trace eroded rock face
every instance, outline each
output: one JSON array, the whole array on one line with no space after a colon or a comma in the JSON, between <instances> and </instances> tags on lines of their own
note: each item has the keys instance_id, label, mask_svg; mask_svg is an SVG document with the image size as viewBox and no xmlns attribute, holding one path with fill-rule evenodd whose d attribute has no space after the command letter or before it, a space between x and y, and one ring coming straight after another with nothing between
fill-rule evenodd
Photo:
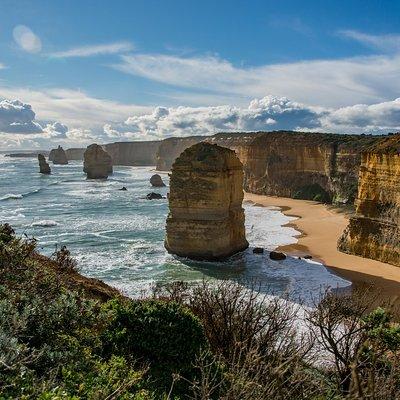
<instances>
[{"instance_id":1,"label":"eroded rock face","mask_svg":"<svg viewBox=\"0 0 400 400\"><path fill-rule=\"evenodd\" d=\"M112 158L113 165L142 166L152 166L156 165L156 154L161 142L159 141L136 141L134 142L117 142L104 145L104 149L109 153Z\"/></svg>"},{"instance_id":2,"label":"eroded rock face","mask_svg":"<svg viewBox=\"0 0 400 400\"><path fill-rule=\"evenodd\" d=\"M160 175L156 174L150 178L150 184L154 187L164 187L166 186L163 181Z\"/></svg>"},{"instance_id":3,"label":"eroded rock face","mask_svg":"<svg viewBox=\"0 0 400 400\"><path fill-rule=\"evenodd\" d=\"M244 173L244 187L246 191L252 193L337 203L353 203L357 193L358 172L362 151L380 139L375 136L346 135L302 132L272 132L222 133L208 137L172 138L164 140L160 146L157 161L157 170L169 170L174 159L186 148L191 145L190 141L205 141L229 148L235 151L243 165Z\"/></svg>"},{"instance_id":4,"label":"eroded rock face","mask_svg":"<svg viewBox=\"0 0 400 400\"><path fill-rule=\"evenodd\" d=\"M248 244L245 235L243 202L243 166L232 150L208 143L198 143L185 150L176 160L172 167L170 179L169 205L170 211L167 218L165 246L168 251L177 255L194 259L211 260L221 260L247 248Z\"/></svg>"},{"instance_id":5,"label":"eroded rock face","mask_svg":"<svg viewBox=\"0 0 400 400\"><path fill-rule=\"evenodd\" d=\"M68 160L64 149L60 146L59 145L57 149L52 149L49 154L49 161L52 161L54 165L55 164L64 165L68 164Z\"/></svg>"},{"instance_id":6,"label":"eroded rock face","mask_svg":"<svg viewBox=\"0 0 400 400\"><path fill-rule=\"evenodd\" d=\"M356 215L350 219L349 224L338 243L338 249L344 252L378 260L400 266L400 134L383 138L362 155L357 199L355 203L356 207Z\"/></svg>"},{"instance_id":7,"label":"eroded rock face","mask_svg":"<svg viewBox=\"0 0 400 400\"><path fill-rule=\"evenodd\" d=\"M45 174L49 174L51 173L51 169L44 156L45 155L39 154L38 153L38 158L40 173Z\"/></svg>"},{"instance_id":8,"label":"eroded rock face","mask_svg":"<svg viewBox=\"0 0 400 400\"><path fill-rule=\"evenodd\" d=\"M112 161L111 157L99 144L93 144L88 146L84 154L84 163L83 170L87 175L87 179L106 179L113 171Z\"/></svg>"}]
</instances>

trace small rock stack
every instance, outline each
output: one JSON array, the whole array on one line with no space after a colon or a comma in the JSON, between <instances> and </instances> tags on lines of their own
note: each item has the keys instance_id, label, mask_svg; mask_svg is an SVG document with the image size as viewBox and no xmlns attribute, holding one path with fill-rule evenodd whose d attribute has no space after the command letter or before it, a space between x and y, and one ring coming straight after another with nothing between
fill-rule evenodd
<instances>
[{"instance_id":1,"label":"small rock stack","mask_svg":"<svg viewBox=\"0 0 400 400\"><path fill-rule=\"evenodd\" d=\"M51 174L51 170L49 164L47 163L45 158L44 155L40 154L38 154L38 159L40 171L39 172L43 174Z\"/></svg>"},{"instance_id":2,"label":"small rock stack","mask_svg":"<svg viewBox=\"0 0 400 400\"><path fill-rule=\"evenodd\" d=\"M54 163L52 164L64 165L68 164L68 160L64 149L60 146L59 145L57 149L52 149L49 154L49 161L51 161Z\"/></svg>"},{"instance_id":3,"label":"small rock stack","mask_svg":"<svg viewBox=\"0 0 400 400\"><path fill-rule=\"evenodd\" d=\"M154 174L150 179L150 184L154 187L164 187L166 186L161 177L159 174Z\"/></svg>"},{"instance_id":4,"label":"small rock stack","mask_svg":"<svg viewBox=\"0 0 400 400\"><path fill-rule=\"evenodd\" d=\"M83 170L87 175L87 179L107 179L109 175L113 173L112 158L99 144L93 144L88 146L84 154L84 159Z\"/></svg>"},{"instance_id":5,"label":"small rock stack","mask_svg":"<svg viewBox=\"0 0 400 400\"><path fill-rule=\"evenodd\" d=\"M234 151L209 143L198 143L188 148L178 157L173 165L170 180L169 206L170 210L166 223L166 233L165 246L168 251L177 255L194 259L207 260L222 260L247 248L248 244L245 236L244 211L242 207L243 195L243 168Z\"/></svg>"}]
</instances>

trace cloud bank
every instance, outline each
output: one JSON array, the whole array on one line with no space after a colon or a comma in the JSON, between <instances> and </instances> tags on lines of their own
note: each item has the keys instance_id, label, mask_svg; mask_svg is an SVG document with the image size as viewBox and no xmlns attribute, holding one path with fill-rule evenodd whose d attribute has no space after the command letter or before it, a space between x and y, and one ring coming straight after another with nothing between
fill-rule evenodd
<instances>
[{"instance_id":1,"label":"cloud bank","mask_svg":"<svg viewBox=\"0 0 400 400\"><path fill-rule=\"evenodd\" d=\"M22 133L24 134L41 133L43 128L35 121L35 114L32 109L31 105L23 103L18 100L11 101L7 100L0 101L0 132L7 133Z\"/></svg>"},{"instance_id":2,"label":"cloud bank","mask_svg":"<svg viewBox=\"0 0 400 400\"><path fill-rule=\"evenodd\" d=\"M37 120L31 106L18 100L4 100L0 102L0 139L5 148L32 147L48 148L60 144L67 146L85 146L95 141L103 143L115 141L138 140L159 140L172 136L182 137L196 135L209 135L219 132L290 130L309 131L321 131L339 133L383 133L400 131L400 97L394 100L370 105L360 104L335 109L309 106L282 97L266 96L260 99L254 99L245 107L230 106L190 107L156 107L149 112L144 112L110 122L104 119L102 125L96 124L69 126L58 121L47 121ZM106 103L104 107L114 105Z\"/></svg>"}]
</instances>

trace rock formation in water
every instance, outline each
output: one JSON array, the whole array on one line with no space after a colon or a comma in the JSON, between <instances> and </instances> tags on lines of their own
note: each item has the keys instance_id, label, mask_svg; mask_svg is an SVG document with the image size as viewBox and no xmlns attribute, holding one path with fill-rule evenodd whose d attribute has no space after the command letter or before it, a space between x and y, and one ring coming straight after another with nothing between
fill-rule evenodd
<instances>
[{"instance_id":1,"label":"rock formation in water","mask_svg":"<svg viewBox=\"0 0 400 400\"><path fill-rule=\"evenodd\" d=\"M370 258L400 266L400 134L385 137L362 154L362 159L356 204L356 215L350 219L349 224L338 243L339 250L348 253Z\"/></svg>"},{"instance_id":2,"label":"rock formation in water","mask_svg":"<svg viewBox=\"0 0 400 400\"><path fill-rule=\"evenodd\" d=\"M154 187L164 187L166 186L162 179L160 175L156 174L150 178L150 184Z\"/></svg>"},{"instance_id":3,"label":"rock formation in water","mask_svg":"<svg viewBox=\"0 0 400 400\"><path fill-rule=\"evenodd\" d=\"M243 202L243 171L242 164L232 150L208 143L198 143L185 150L174 162L170 179L169 205L170 211L167 217L165 247L171 253L195 259L210 260L221 260L247 248L248 244L245 235Z\"/></svg>"},{"instance_id":4,"label":"rock formation in water","mask_svg":"<svg viewBox=\"0 0 400 400\"><path fill-rule=\"evenodd\" d=\"M103 145L104 149L112 156L113 165L140 166L152 166L156 165L156 154L160 144L160 141L138 141L134 142L119 142Z\"/></svg>"},{"instance_id":5,"label":"rock formation in water","mask_svg":"<svg viewBox=\"0 0 400 400\"><path fill-rule=\"evenodd\" d=\"M84 159L83 170L87 175L87 179L106 179L113 171L112 161L111 157L99 144L93 144L88 146L84 154Z\"/></svg>"},{"instance_id":6,"label":"rock formation in water","mask_svg":"<svg viewBox=\"0 0 400 400\"><path fill-rule=\"evenodd\" d=\"M152 192L148 194L147 193L146 198L148 200L154 200L163 199L163 196L159 193Z\"/></svg>"},{"instance_id":7,"label":"rock formation in water","mask_svg":"<svg viewBox=\"0 0 400 400\"><path fill-rule=\"evenodd\" d=\"M40 154L37 155L38 158L40 173L45 174L50 174L51 172L51 170L49 164L47 163L45 158L44 155Z\"/></svg>"},{"instance_id":8,"label":"rock formation in water","mask_svg":"<svg viewBox=\"0 0 400 400\"><path fill-rule=\"evenodd\" d=\"M68 164L68 160L64 149L60 146L59 145L57 149L52 149L49 154L49 161L52 161L54 165L55 164L64 165Z\"/></svg>"}]
</instances>

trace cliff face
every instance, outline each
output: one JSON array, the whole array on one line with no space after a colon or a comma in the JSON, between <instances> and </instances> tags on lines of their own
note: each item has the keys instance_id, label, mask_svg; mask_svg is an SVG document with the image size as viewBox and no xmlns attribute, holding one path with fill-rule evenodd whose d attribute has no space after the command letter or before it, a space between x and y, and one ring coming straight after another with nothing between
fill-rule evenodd
<instances>
[{"instance_id":1,"label":"cliff face","mask_svg":"<svg viewBox=\"0 0 400 400\"><path fill-rule=\"evenodd\" d=\"M103 148L109 153L112 158L113 165L140 166L151 166L156 165L156 155L161 141L139 141L137 142L119 142L103 145Z\"/></svg>"},{"instance_id":2,"label":"cliff face","mask_svg":"<svg viewBox=\"0 0 400 400\"><path fill-rule=\"evenodd\" d=\"M169 205L170 209L166 225L166 235L165 246L169 252L182 256L196 259L217 260L226 258L248 247L248 243L245 236L243 201L243 174L242 165L234 152L229 149L207 143L199 143L185 150L177 159L173 165L170 181Z\"/></svg>"},{"instance_id":3,"label":"cliff face","mask_svg":"<svg viewBox=\"0 0 400 400\"><path fill-rule=\"evenodd\" d=\"M400 266L400 133L383 139L367 150L362 156L357 199L355 203L356 207L356 215L350 219L349 224L338 244L338 248L344 252L378 260Z\"/></svg>"},{"instance_id":4,"label":"cliff face","mask_svg":"<svg viewBox=\"0 0 400 400\"><path fill-rule=\"evenodd\" d=\"M210 137L174 138L164 140L160 146L157 159L157 170L169 170L174 160L181 152L195 141L206 141L234 150L242 163L244 170L244 184L245 190L253 193L323 201L328 202L353 203L357 191L358 173L361 157L361 151L379 139L375 137L355 135L338 135L318 133L285 132L226 133L218 134Z\"/></svg>"},{"instance_id":5,"label":"cliff face","mask_svg":"<svg viewBox=\"0 0 400 400\"><path fill-rule=\"evenodd\" d=\"M96 144L91 144L93 145L88 146L84 154L84 159L83 170L87 175L87 179L106 179L113 171L112 161L111 157L101 146Z\"/></svg>"},{"instance_id":6,"label":"cliff face","mask_svg":"<svg viewBox=\"0 0 400 400\"><path fill-rule=\"evenodd\" d=\"M356 194L361 151L378 139L370 136L350 135L336 135L317 133L272 132L256 135L252 141L246 145L246 150L242 152L241 160L245 169L245 189L253 193L329 202L352 203Z\"/></svg>"},{"instance_id":7,"label":"cliff face","mask_svg":"<svg viewBox=\"0 0 400 400\"><path fill-rule=\"evenodd\" d=\"M80 161L83 160L83 156L86 149L84 148L70 148L66 150L65 151L66 155L68 160L76 160Z\"/></svg>"},{"instance_id":8,"label":"cliff face","mask_svg":"<svg viewBox=\"0 0 400 400\"><path fill-rule=\"evenodd\" d=\"M191 146L204 140L204 136L191 136L193 137L178 138L172 137L164 140L160 142L156 154L156 169L160 171L167 171L171 170L172 165L178 156L187 148Z\"/></svg>"}]
</instances>

